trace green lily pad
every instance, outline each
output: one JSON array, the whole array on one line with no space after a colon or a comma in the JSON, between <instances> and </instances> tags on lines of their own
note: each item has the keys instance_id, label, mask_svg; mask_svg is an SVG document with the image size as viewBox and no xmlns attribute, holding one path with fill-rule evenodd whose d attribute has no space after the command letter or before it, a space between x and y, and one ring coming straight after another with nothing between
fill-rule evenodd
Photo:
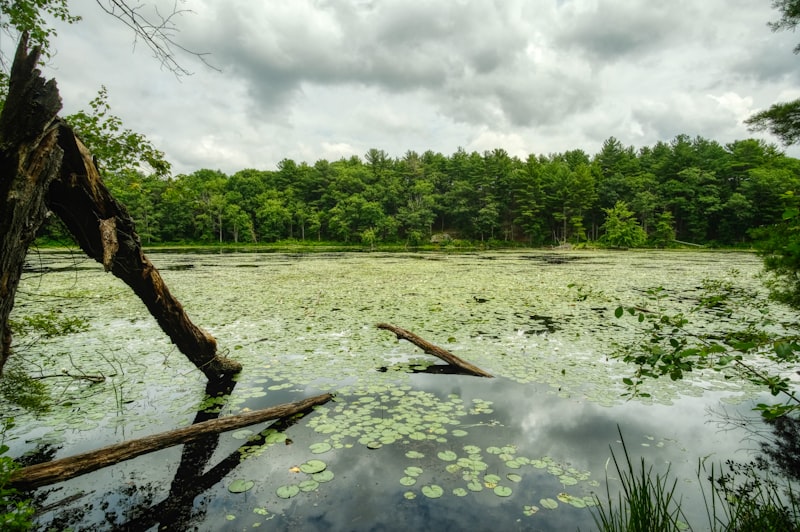
<instances>
[{"instance_id":1,"label":"green lily pad","mask_svg":"<svg viewBox=\"0 0 800 532\"><path fill-rule=\"evenodd\" d=\"M498 485L493 490L495 494L501 497L507 497L511 495L512 493L512 489L506 486L502 486Z\"/></svg>"},{"instance_id":2,"label":"green lily pad","mask_svg":"<svg viewBox=\"0 0 800 532\"><path fill-rule=\"evenodd\" d=\"M410 466L404 469L405 474L412 477L416 477L422 474L423 473L423 469L419 467L414 466Z\"/></svg>"},{"instance_id":3,"label":"green lily pad","mask_svg":"<svg viewBox=\"0 0 800 532\"><path fill-rule=\"evenodd\" d=\"M418 451L412 450L405 453L405 457L415 459L424 458L425 456L426 455Z\"/></svg>"},{"instance_id":4,"label":"green lily pad","mask_svg":"<svg viewBox=\"0 0 800 532\"><path fill-rule=\"evenodd\" d=\"M298 487L302 492L308 492L316 490L319 486L319 482L312 479L301 481Z\"/></svg>"},{"instance_id":5,"label":"green lily pad","mask_svg":"<svg viewBox=\"0 0 800 532\"><path fill-rule=\"evenodd\" d=\"M291 484L293 485L285 485L277 488L276 492L277 496L284 499L288 499L293 497L297 495L300 491L299 485Z\"/></svg>"},{"instance_id":6,"label":"green lily pad","mask_svg":"<svg viewBox=\"0 0 800 532\"><path fill-rule=\"evenodd\" d=\"M326 442L321 442L310 445L310 449L313 454L322 454L331 450L332 448L331 444Z\"/></svg>"},{"instance_id":7,"label":"green lily pad","mask_svg":"<svg viewBox=\"0 0 800 532\"><path fill-rule=\"evenodd\" d=\"M318 473L326 469L327 467L326 463L320 460L309 460L309 461L300 465L299 467L301 471L307 474L311 474Z\"/></svg>"},{"instance_id":8,"label":"green lily pad","mask_svg":"<svg viewBox=\"0 0 800 532\"><path fill-rule=\"evenodd\" d=\"M525 505L523 508L523 514L527 516L531 516L535 514L539 511L539 507L534 505Z\"/></svg>"},{"instance_id":9,"label":"green lily pad","mask_svg":"<svg viewBox=\"0 0 800 532\"><path fill-rule=\"evenodd\" d=\"M517 483L521 482L522 478L520 475L513 473L507 473L506 478L510 481Z\"/></svg>"},{"instance_id":10,"label":"green lily pad","mask_svg":"<svg viewBox=\"0 0 800 532\"><path fill-rule=\"evenodd\" d=\"M442 496L444 492L443 488L437 485L433 484L431 485L426 485L422 487L422 493L426 496L430 498L438 498Z\"/></svg>"},{"instance_id":11,"label":"green lily pad","mask_svg":"<svg viewBox=\"0 0 800 532\"><path fill-rule=\"evenodd\" d=\"M468 435L468 432L461 429L456 429L451 431L451 434L455 437L463 437Z\"/></svg>"},{"instance_id":12,"label":"green lily pad","mask_svg":"<svg viewBox=\"0 0 800 532\"><path fill-rule=\"evenodd\" d=\"M412 500L416 498L416 493L415 493L411 491L407 491L405 492L404 493L404 498L408 500Z\"/></svg>"},{"instance_id":13,"label":"green lily pad","mask_svg":"<svg viewBox=\"0 0 800 532\"><path fill-rule=\"evenodd\" d=\"M453 461L457 459L458 458L455 452L448 450L444 450L446 451L440 451L437 455L441 460L446 461Z\"/></svg>"},{"instance_id":14,"label":"green lily pad","mask_svg":"<svg viewBox=\"0 0 800 532\"><path fill-rule=\"evenodd\" d=\"M463 448L465 452L469 455L475 454L479 454L481 452L481 448L474 445L465 445Z\"/></svg>"},{"instance_id":15,"label":"green lily pad","mask_svg":"<svg viewBox=\"0 0 800 532\"><path fill-rule=\"evenodd\" d=\"M251 489L254 485L254 481L250 480L236 479L229 485L228 490L232 493L242 493L247 491Z\"/></svg>"},{"instance_id":16,"label":"green lily pad","mask_svg":"<svg viewBox=\"0 0 800 532\"><path fill-rule=\"evenodd\" d=\"M558 503L555 499L549 498L542 498L539 502L542 507L549 509L555 509L558 507Z\"/></svg>"},{"instance_id":17,"label":"green lily pad","mask_svg":"<svg viewBox=\"0 0 800 532\"><path fill-rule=\"evenodd\" d=\"M405 486L411 486L415 484L416 482L416 478L411 476L405 476L400 478L400 483Z\"/></svg>"},{"instance_id":18,"label":"green lily pad","mask_svg":"<svg viewBox=\"0 0 800 532\"><path fill-rule=\"evenodd\" d=\"M312 479L320 483L328 482L334 479L334 473L331 471L326 469L326 470L316 473L312 475Z\"/></svg>"},{"instance_id":19,"label":"green lily pad","mask_svg":"<svg viewBox=\"0 0 800 532\"><path fill-rule=\"evenodd\" d=\"M466 489L458 487L460 488L457 488L453 489L453 494L459 497L462 497L467 495L468 493Z\"/></svg>"},{"instance_id":20,"label":"green lily pad","mask_svg":"<svg viewBox=\"0 0 800 532\"><path fill-rule=\"evenodd\" d=\"M483 484L479 481L475 479L474 479L467 484L467 488L471 491L475 492L479 492L483 490Z\"/></svg>"}]
</instances>

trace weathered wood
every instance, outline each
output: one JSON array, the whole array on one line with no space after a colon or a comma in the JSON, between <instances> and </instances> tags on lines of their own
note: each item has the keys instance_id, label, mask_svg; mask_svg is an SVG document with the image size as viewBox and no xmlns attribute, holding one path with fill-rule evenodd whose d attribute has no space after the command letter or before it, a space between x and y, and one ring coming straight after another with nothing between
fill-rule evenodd
<instances>
[{"instance_id":1,"label":"weathered wood","mask_svg":"<svg viewBox=\"0 0 800 532\"><path fill-rule=\"evenodd\" d=\"M69 127L63 124L59 131L59 143L64 153L60 176L51 183L46 198L47 205L61 218L84 252L126 283L143 302L163 330L184 355L211 379L238 373L242 368L237 361L218 355L215 337L192 323L180 302L171 294L156 268L145 255L133 220L125 207L117 202L103 182L89 151Z\"/></svg>"},{"instance_id":2,"label":"weathered wood","mask_svg":"<svg viewBox=\"0 0 800 532\"><path fill-rule=\"evenodd\" d=\"M405 329L386 323L378 323L377 328L391 331L396 335L398 339L404 339L414 344L428 354L432 355L441 359L449 364L457 367L469 374L477 376L492 378L493 375L451 353L448 351L425 340L413 333Z\"/></svg>"},{"instance_id":3,"label":"weathered wood","mask_svg":"<svg viewBox=\"0 0 800 532\"><path fill-rule=\"evenodd\" d=\"M9 320L28 248L47 214L44 196L51 181L57 176L62 154L57 144L57 114L62 105L54 80L45 81L37 67L41 51L34 49L29 55L27 48L28 37L26 33L21 39L12 67L8 94L0 120L0 376L11 351L11 334Z\"/></svg>"},{"instance_id":4,"label":"weathered wood","mask_svg":"<svg viewBox=\"0 0 800 532\"><path fill-rule=\"evenodd\" d=\"M214 419L179 429L109 446L93 451L16 470L12 473L9 483L11 487L22 489L30 489L66 480L145 454L176 445L193 442L211 434L215 434L274 419L284 418L308 410L314 406L324 404L334 397L330 394L323 394L295 402L219 419Z\"/></svg>"},{"instance_id":5,"label":"weathered wood","mask_svg":"<svg viewBox=\"0 0 800 532\"><path fill-rule=\"evenodd\" d=\"M36 67L40 53L38 48L27 54L27 35L23 35L17 50L10 78L9 93L0 118L0 374L11 352L11 332L8 322L28 248L49 210L59 215L82 249L129 285L182 353L212 380L241 371L241 364L218 354L216 340L208 333L191 322L179 301L170 293L157 270L144 254L132 219L126 209L115 200L102 181L90 152L75 135L71 128L56 116L62 106L54 80L45 81Z\"/></svg>"}]
</instances>

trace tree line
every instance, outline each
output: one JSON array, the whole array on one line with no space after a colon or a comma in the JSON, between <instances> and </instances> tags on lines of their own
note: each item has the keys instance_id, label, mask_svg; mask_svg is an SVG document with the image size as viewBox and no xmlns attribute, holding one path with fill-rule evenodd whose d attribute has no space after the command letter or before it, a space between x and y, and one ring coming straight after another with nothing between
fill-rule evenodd
<instances>
[{"instance_id":1,"label":"tree line","mask_svg":"<svg viewBox=\"0 0 800 532\"><path fill-rule=\"evenodd\" d=\"M312 164L283 159L274 170L243 169L229 176L218 170L203 169L172 177L160 172L146 173L130 166L106 172L105 179L113 194L129 208L145 243L217 243L273 242L281 240L322 240L349 243L400 242L415 246L435 239L490 240L541 245L595 241L627 247L642 245L663 246L675 240L699 244L732 245L748 242L752 228L779 222L784 211L783 194L799 188L800 162L761 140L749 139L722 145L712 140L679 134L674 140L635 150L612 137L606 140L598 154L591 156L579 149L548 155L530 155L523 160L500 149L469 153L460 148L449 157L440 153L408 151L398 159L379 149L370 149L363 158L355 156L332 162L321 159Z\"/></svg>"}]
</instances>

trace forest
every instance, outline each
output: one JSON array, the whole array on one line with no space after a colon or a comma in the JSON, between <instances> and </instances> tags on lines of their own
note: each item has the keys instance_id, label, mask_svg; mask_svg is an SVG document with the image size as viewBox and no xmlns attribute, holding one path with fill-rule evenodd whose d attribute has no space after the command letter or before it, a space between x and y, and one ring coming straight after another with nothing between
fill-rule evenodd
<instances>
[{"instance_id":1,"label":"forest","mask_svg":"<svg viewBox=\"0 0 800 532\"><path fill-rule=\"evenodd\" d=\"M380 149L371 149L361 158L355 156L332 162L320 159L312 164L284 158L274 170L243 169L231 175L210 168L170 177L166 172L125 169L103 173L110 190L130 211L146 246L161 243L267 243L285 240L328 241L365 244L398 243L414 246L436 242L444 245L462 240L540 245L591 242L617 247L668 246L675 241L714 246L735 246L749 243L752 228L779 222L785 207L782 196L800 184L800 162L760 139L739 140L725 145L699 136L680 135L669 141L636 149L610 136L593 157L579 149L545 155L530 155L524 160L510 155L503 149L469 153L460 148L450 156L439 153L409 151L397 158Z\"/></svg>"}]
</instances>

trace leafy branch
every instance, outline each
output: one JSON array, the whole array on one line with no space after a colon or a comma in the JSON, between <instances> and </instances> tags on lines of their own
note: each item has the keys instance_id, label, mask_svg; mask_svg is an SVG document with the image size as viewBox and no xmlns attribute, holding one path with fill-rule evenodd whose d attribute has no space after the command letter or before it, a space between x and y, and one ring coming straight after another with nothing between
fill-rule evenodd
<instances>
[{"instance_id":1,"label":"leafy branch","mask_svg":"<svg viewBox=\"0 0 800 532\"><path fill-rule=\"evenodd\" d=\"M800 410L800 400L791 387L791 382L787 377L768 372L759 361L775 363L781 369L800 361L800 345L796 337L767 333L767 325L775 325L768 315L767 305L756 296L736 287L730 282L704 280L703 294L688 316L681 313L670 313L660 310L652 311L638 307L617 306L615 316L618 320L626 315L634 317L643 327L640 341L624 348L615 356L635 368L633 375L621 379L628 389L624 396L633 397L650 397L640 389L645 380L667 376L674 381L683 379L686 374L704 369L719 371L733 368L741 378L767 388L773 396L781 396L786 400L781 404L757 404L756 409L768 420ZM732 319L736 325L732 330L712 333L690 331L691 317L705 312ZM663 287L648 290L651 300L658 302L664 297ZM752 314L741 316L748 310L752 310Z\"/></svg>"}]
</instances>

